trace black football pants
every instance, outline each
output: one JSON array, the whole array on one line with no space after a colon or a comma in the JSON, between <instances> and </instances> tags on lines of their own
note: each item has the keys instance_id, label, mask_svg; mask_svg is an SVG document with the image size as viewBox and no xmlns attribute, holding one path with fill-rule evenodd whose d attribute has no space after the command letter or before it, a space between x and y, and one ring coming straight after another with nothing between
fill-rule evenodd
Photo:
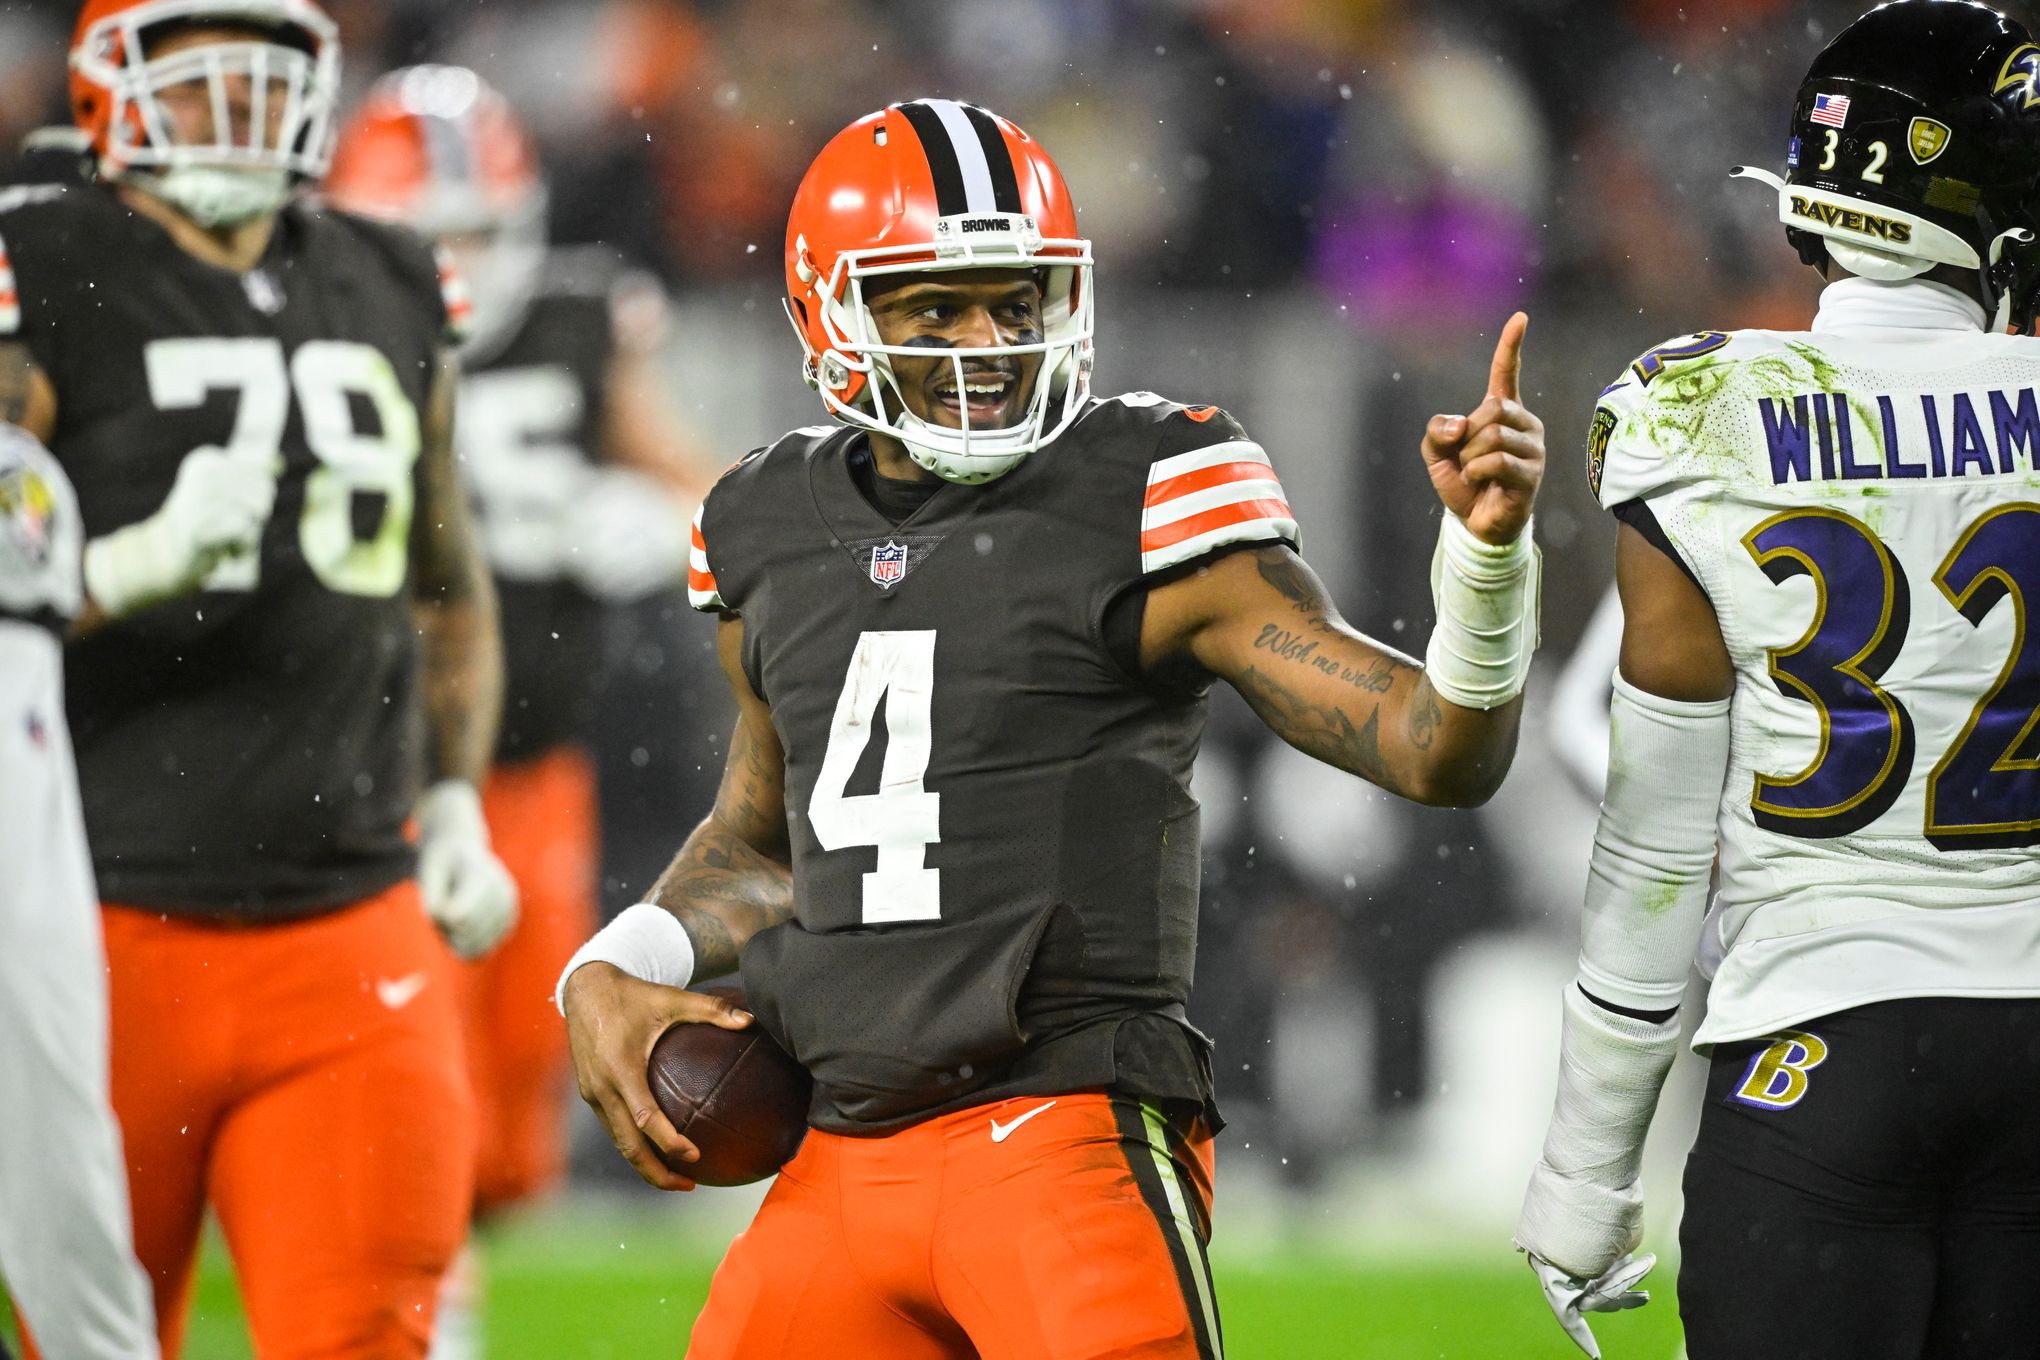
<instances>
[{"instance_id":1,"label":"black football pants","mask_svg":"<svg viewBox=\"0 0 2040 1360\"><path fill-rule=\"evenodd\" d=\"M2040 1360L2040 1000L1916 998L1864 1006L1807 1023L1771 1039L1719 1046L1712 1055L1706 1105L1686 1172L1679 1295L1690 1360Z\"/></svg>"}]
</instances>

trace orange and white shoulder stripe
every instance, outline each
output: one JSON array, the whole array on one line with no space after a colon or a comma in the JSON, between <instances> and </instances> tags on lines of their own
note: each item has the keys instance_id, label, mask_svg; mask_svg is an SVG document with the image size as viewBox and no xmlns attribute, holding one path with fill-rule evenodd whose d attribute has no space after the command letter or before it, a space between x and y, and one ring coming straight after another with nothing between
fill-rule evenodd
<instances>
[{"instance_id":1,"label":"orange and white shoulder stripe","mask_svg":"<svg viewBox=\"0 0 2040 1360\"><path fill-rule=\"evenodd\" d=\"M0 335L12 335L20 329L21 319L18 290L6 247L4 237L0 237Z\"/></svg>"},{"instance_id":2,"label":"orange and white shoulder stripe","mask_svg":"<svg viewBox=\"0 0 2040 1360\"><path fill-rule=\"evenodd\" d=\"M1251 440L1234 440L1161 459L1150 468L1142 516L1141 559L1143 572L1154 572L1185 562L1225 544L1259 541L1298 541L1298 530L1288 501L1263 449Z\"/></svg>"},{"instance_id":3,"label":"orange and white shoulder stripe","mask_svg":"<svg viewBox=\"0 0 2040 1360\"><path fill-rule=\"evenodd\" d=\"M718 610L725 607L709 565L702 528L704 504L695 511L690 532L690 546L687 579L689 604L697 610Z\"/></svg>"}]
</instances>

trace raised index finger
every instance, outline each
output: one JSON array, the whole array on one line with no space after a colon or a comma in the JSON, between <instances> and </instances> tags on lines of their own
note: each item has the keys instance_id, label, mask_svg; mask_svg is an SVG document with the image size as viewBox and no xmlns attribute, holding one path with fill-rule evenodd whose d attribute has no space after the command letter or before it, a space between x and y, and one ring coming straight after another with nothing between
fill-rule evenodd
<instances>
[{"instance_id":1,"label":"raised index finger","mask_svg":"<svg viewBox=\"0 0 2040 1360\"><path fill-rule=\"evenodd\" d=\"M1504 326L1497 343L1487 387L1487 396L1520 401L1520 377L1522 346L1528 322L1527 313L1519 311L1512 314Z\"/></svg>"}]
</instances>

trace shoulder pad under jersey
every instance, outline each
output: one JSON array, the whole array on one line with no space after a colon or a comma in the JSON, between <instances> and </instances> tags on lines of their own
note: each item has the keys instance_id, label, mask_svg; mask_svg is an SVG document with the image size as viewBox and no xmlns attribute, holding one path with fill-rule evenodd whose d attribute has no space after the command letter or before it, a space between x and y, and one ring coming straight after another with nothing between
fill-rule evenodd
<instances>
[{"instance_id":1,"label":"shoulder pad under jersey","mask_svg":"<svg viewBox=\"0 0 2040 1360\"><path fill-rule=\"evenodd\" d=\"M1140 528L1141 571L1148 575L1177 567L1231 544L1260 542L1299 543L1299 532L1282 487L1265 451L1230 414L1213 405L1183 405L1143 391L1104 400L1085 424L1102 416L1133 420L1150 428Z\"/></svg>"},{"instance_id":2,"label":"shoulder pad under jersey","mask_svg":"<svg viewBox=\"0 0 2040 1360\"><path fill-rule=\"evenodd\" d=\"M713 506L718 519L733 510L741 516L741 503L748 492L770 466L776 472L787 460L802 462L818 443L843 432L837 425L796 428L770 445L753 449L723 471L697 509L692 520L688 577L688 594L691 607L706 612L722 612L729 609L716 582L714 560L705 523Z\"/></svg>"},{"instance_id":3,"label":"shoulder pad under jersey","mask_svg":"<svg viewBox=\"0 0 2040 1360\"><path fill-rule=\"evenodd\" d=\"M23 330L24 318L18 284L9 248L10 235L20 242L35 233L41 214L32 210L67 198L67 186L59 184L27 184L0 189L0 337L16 336Z\"/></svg>"},{"instance_id":4,"label":"shoulder pad under jersey","mask_svg":"<svg viewBox=\"0 0 2040 1360\"><path fill-rule=\"evenodd\" d=\"M1707 429L1711 406L1735 376L1748 376L1766 366L1814 371L1802 339L1770 331L1701 331L1667 341L1637 357L1599 396L1588 430L1587 475L1595 499L1608 510L1666 487L1721 475L1735 448L1719 427L1709 436Z\"/></svg>"},{"instance_id":5,"label":"shoulder pad under jersey","mask_svg":"<svg viewBox=\"0 0 2040 1360\"><path fill-rule=\"evenodd\" d=\"M465 285L447 250L405 226L339 210L320 199L304 205L306 217L321 230L353 236L386 262L399 285L422 306L433 319L437 340L448 347L456 346L465 338L473 307Z\"/></svg>"}]
</instances>

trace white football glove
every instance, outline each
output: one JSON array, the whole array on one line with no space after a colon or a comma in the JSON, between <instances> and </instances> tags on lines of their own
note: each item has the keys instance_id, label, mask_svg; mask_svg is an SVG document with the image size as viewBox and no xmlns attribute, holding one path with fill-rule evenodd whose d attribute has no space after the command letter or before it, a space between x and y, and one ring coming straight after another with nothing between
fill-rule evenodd
<instances>
[{"instance_id":1,"label":"white football glove","mask_svg":"<svg viewBox=\"0 0 2040 1360\"><path fill-rule=\"evenodd\" d=\"M630 602L676 582L685 575L690 543L689 515L664 484L642 473L623 468L604 468L589 479L569 515L566 532L571 554L569 571L578 585L596 598L614 602Z\"/></svg>"},{"instance_id":2,"label":"white football glove","mask_svg":"<svg viewBox=\"0 0 2040 1360\"><path fill-rule=\"evenodd\" d=\"M487 953L507 934L517 919L518 895L513 879L492 851L478 791L467 781L447 778L428 789L415 808L420 832L418 880L425 910L456 953L469 960Z\"/></svg>"},{"instance_id":3,"label":"white football glove","mask_svg":"<svg viewBox=\"0 0 2040 1360\"><path fill-rule=\"evenodd\" d=\"M1642 1306L1650 1301L1649 1291L1636 1287L1657 1262L1654 1253L1636 1259L1624 1254L1608 1271L1591 1281L1582 1281L1531 1252L1526 1256L1539 1282L1546 1301L1562 1327L1585 1354L1599 1360L1601 1354L1597 1340L1583 1314L1589 1312L1615 1312Z\"/></svg>"},{"instance_id":4,"label":"white football glove","mask_svg":"<svg viewBox=\"0 0 2040 1360\"><path fill-rule=\"evenodd\" d=\"M274 503L281 460L264 460L205 446L183 457L165 503L151 517L89 542L84 551L84 574L90 595L104 613L116 618L196 590L223 559L256 551Z\"/></svg>"}]
</instances>

